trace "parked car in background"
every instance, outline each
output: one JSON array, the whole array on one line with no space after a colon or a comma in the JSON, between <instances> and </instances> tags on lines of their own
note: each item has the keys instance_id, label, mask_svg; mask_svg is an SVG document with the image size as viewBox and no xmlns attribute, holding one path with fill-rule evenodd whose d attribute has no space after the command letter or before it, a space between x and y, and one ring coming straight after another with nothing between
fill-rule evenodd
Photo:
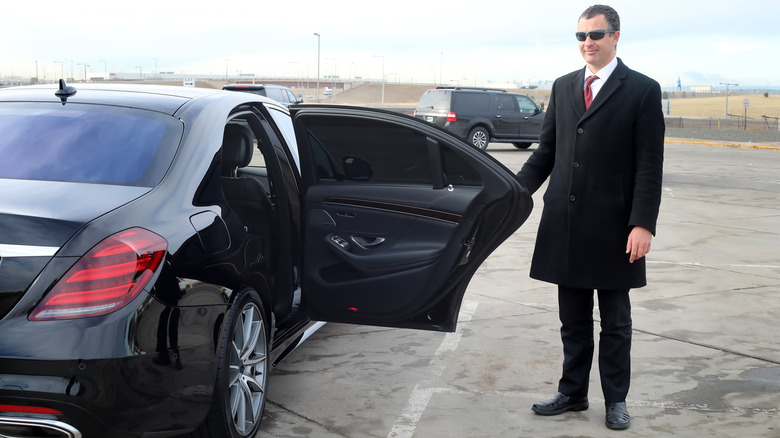
<instances>
[{"instance_id":1,"label":"parked car in background","mask_svg":"<svg viewBox=\"0 0 780 438\"><path fill-rule=\"evenodd\" d=\"M434 126L394 112L345 106L285 106L260 95L198 88L84 83L74 87L61 84L0 89L0 436L73 438L190 437L248 438L256 435L265 407L269 371L316 328L315 320L454 332L461 301L471 277L487 256L525 221L532 209L531 197L507 167Z\"/></svg>"},{"instance_id":2,"label":"parked car in background","mask_svg":"<svg viewBox=\"0 0 780 438\"><path fill-rule=\"evenodd\" d=\"M300 96L296 96L289 88L283 86L267 84L229 84L224 86L223 85L223 90L248 92L267 97L281 103L286 106L287 106L304 102Z\"/></svg>"},{"instance_id":3,"label":"parked car in background","mask_svg":"<svg viewBox=\"0 0 780 438\"><path fill-rule=\"evenodd\" d=\"M504 90L484 88L454 87L439 87L425 91L414 110L414 116L447 130L480 149L486 149L489 142L508 142L520 149L524 149L539 141L541 126L545 113L531 98L522 94L509 93Z\"/></svg>"}]
</instances>

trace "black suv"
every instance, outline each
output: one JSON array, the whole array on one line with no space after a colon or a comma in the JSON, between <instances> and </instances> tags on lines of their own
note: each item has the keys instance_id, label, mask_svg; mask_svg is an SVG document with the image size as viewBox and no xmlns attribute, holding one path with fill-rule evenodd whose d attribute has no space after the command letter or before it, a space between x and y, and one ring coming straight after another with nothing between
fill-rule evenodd
<instances>
[{"instance_id":1,"label":"black suv","mask_svg":"<svg viewBox=\"0 0 780 438\"><path fill-rule=\"evenodd\" d=\"M303 100L295 95L289 88L283 86L267 84L230 84L223 86L223 90L248 92L267 97L281 103L285 106L289 106L295 104L304 102Z\"/></svg>"},{"instance_id":2,"label":"black suv","mask_svg":"<svg viewBox=\"0 0 780 438\"><path fill-rule=\"evenodd\" d=\"M526 95L511 93L498 89L458 87L438 87L426 91L420 99L414 112L414 116L434 124L449 131L481 149L486 149L489 142L509 142L519 149L528 148L532 143L539 142L541 127L545 112L530 98Z\"/></svg>"}]
</instances>

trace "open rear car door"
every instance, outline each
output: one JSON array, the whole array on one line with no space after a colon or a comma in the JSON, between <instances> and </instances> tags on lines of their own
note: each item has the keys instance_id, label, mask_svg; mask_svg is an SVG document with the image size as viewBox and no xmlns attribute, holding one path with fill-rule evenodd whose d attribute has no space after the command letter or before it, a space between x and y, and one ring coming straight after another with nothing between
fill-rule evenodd
<instances>
[{"instance_id":1,"label":"open rear car door","mask_svg":"<svg viewBox=\"0 0 780 438\"><path fill-rule=\"evenodd\" d=\"M482 262L527 219L532 209L531 195L518 183L513 173L492 157L433 125L400 114L362 108L306 105L291 108L301 159L304 205L303 297L311 318L317 320L454 332L462 299L469 281Z\"/></svg>"}]
</instances>

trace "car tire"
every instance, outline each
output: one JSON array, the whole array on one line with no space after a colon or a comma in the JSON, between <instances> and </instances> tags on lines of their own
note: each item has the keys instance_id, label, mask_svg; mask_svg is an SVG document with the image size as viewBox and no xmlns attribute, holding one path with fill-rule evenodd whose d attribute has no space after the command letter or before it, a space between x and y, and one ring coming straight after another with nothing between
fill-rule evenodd
<instances>
[{"instance_id":1,"label":"car tire","mask_svg":"<svg viewBox=\"0 0 780 438\"><path fill-rule=\"evenodd\" d=\"M532 143L530 142L517 142L512 144L518 149L526 149L530 147Z\"/></svg>"},{"instance_id":2,"label":"car tire","mask_svg":"<svg viewBox=\"0 0 780 438\"><path fill-rule=\"evenodd\" d=\"M269 370L270 336L268 315L259 294L253 289L249 288L239 291L227 314L222 335L217 374L211 409L206 420L194 436L217 438L247 438L256 436L265 408Z\"/></svg>"},{"instance_id":3,"label":"car tire","mask_svg":"<svg viewBox=\"0 0 780 438\"><path fill-rule=\"evenodd\" d=\"M468 138L470 143L479 149L484 150L487 148L490 139L490 135L488 131L483 127L477 126L470 131Z\"/></svg>"}]
</instances>

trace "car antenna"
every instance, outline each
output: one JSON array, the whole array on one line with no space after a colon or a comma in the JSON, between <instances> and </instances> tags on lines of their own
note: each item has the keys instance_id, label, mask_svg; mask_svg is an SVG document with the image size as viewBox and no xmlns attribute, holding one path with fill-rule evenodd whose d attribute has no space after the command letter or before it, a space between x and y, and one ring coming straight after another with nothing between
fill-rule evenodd
<instances>
[{"instance_id":1,"label":"car antenna","mask_svg":"<svg viewBox=\"0 0 780 438\"><path fill-rule=\"evenodd\" d=\"M76 94L77 92L76 88L72 86L67 86L65 80L61 78L59 81L59 89L55 92L55 96L59 97L62 101L62 105L66 104L68 98Z\"/></svg>"}]
</instances>

